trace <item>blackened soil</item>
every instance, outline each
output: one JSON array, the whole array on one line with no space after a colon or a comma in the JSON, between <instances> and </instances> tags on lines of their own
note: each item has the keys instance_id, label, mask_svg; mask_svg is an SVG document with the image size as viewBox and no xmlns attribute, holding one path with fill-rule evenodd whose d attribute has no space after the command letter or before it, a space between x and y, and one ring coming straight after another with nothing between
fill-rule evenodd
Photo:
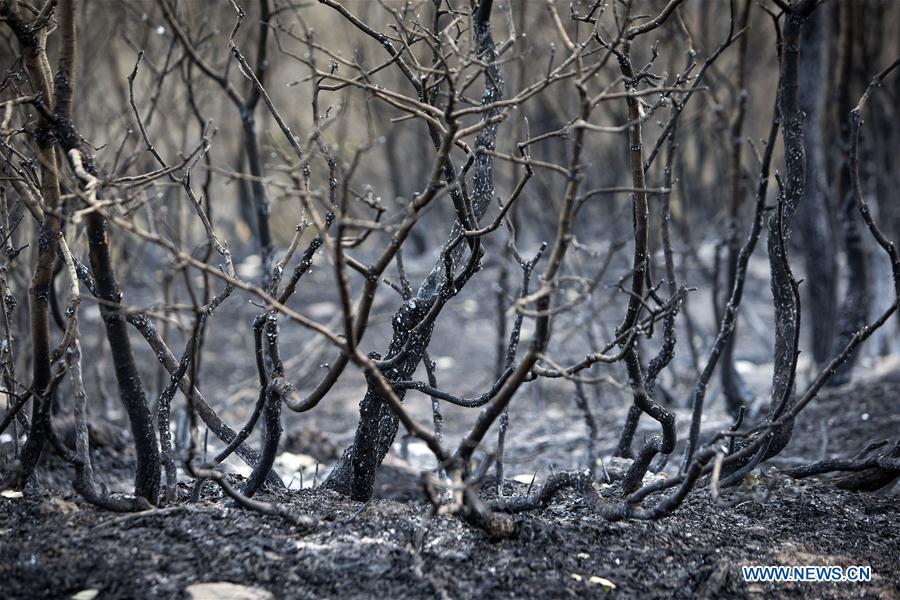
<instances>
[{"instance_id":1,"label":"blackened soil","mask_svg":"<svg viewBox=\"0 0 900 600\"><path fill-rule=\"evenodd\" d=\"M99 590L98 598L184 597L187 586L200 582L232 582L266 590L278 598L359 598L604 597L609 593L623 597L737 597L760 596L900 598L900 507L896 493L861 494L839 490L825 478L795 481L770 468L755 476L756 494L741 489L724 498L745 500L730 508L714 503L706 489L698 489L671 517L655 522L608 522L592 513L575 494L562 494L547 510L523 515L518 536L497 542L453 516L430 517L427 507L418 500L404 503L384 498L362 505L321 489L260 494L262 499L289 505L295 512L317 518L319 526L306 531L281 520L235 507L208 483L199 503L187 503L188 487L177 505L140 514L122 515L97 510L66 490L67 467L51 457L41 479L46 487L29 489L22 498L0 498L0 598L68 598L83 590ZM801 417L784 462L851 454L871 440L898 435L897 377L825 393ZM745 583L741 576L741 565L871 565L874 576L870 583ZM110 452L96 455L98 472L127 474L127 467ZM390 486L414 488L415 482L398 477ZM862 410L847 411L848 402Z\"/></svg>"}]
</instances>

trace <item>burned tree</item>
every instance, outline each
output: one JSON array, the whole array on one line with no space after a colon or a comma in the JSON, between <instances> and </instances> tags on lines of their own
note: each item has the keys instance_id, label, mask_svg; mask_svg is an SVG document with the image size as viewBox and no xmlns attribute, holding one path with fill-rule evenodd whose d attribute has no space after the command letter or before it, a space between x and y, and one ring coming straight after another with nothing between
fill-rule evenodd
<instances>
[{"instance_id":1,"label":"burned tree","mask_svg":"<svg viewBox=\"0 0 900 600\"><path fill-rule=\"evenodd\" d=\"M488 208L494 195L493 158L488 152L495 148L497 124L490 121L499 114L499 109L486 110L483 116L485 126L476 139L471 198L463 185L450 192L457 218L442 249L440 257L413 297L405 301L392 319L393 339L379 369L393 380L402 381L410 379L424 356L431 339L434 323L445 303L457 293L480 268L483 250L478 236L467 234L478 227L478 221ZM353 446L348 448L325 484L356 499L367 500L372 494L376 470L393 443L399 424L398 419L380 397L376 387L370 384L360 407L360 420ZM486 64L482 106L499 103L503 98L503 79L497 64L497 55L490 24L492 1L481 2L473 17L478 60ZM453 185L459 176L449 157L444 157L442 167L445 185ZM431 127L430 132L437 146L445 144L438 136L436 128ZM423 83L419 83L420 100L428 101ZM436 5L435 24L440 21L440 10ZM453 110L452 99L445 110ZM463 261L467 247L469 257Z\"/></svg>"},{"instance_id":2,"label":"burned tree","mask_svg":"<svg viewBox=\"0 0 900 600\"><path fill-rule=\"evenodd\" d=\"M858 59L856 4L841 3L836 33L829 28L835 8L814 0L737 1L716 12L689 0L654 2L589 0L524 6L505 0L301 4L275 0L198 12L205 5L157 0L136 20L131 5L109 9L121 27L115 87L106 88L96 63L90 18L105 18L96 8L67 0L30 3L0 0L6 76L0 84L0 221L5 261L0 269L3 390L3 489L33 490L56 458L73 471L72 489L103 510L171 514L197 501L225 498L305 532L319 528L321 515L300 514L293 501L324 486L332 502L369 501L376 493L376 476L404 430L399 452L433 509L503 538L520 531L519 512L544 509L560 494L577 494L594 517L611 520L664 518L708 486L716 509L747 475L784 452L807 408L825 386L845 382L864 342L895 316L900 268L890 226L884 173L866 160L887 151L861 135L865 109L883 126L896 114L875 99L898 65L894 56L864 45L874 78L853 109ZM863 452L785 471L791 477L849 471L839 485L856 490L883 489L899 474L896 443L858 441ZM107 489L94 433L102 416L127 434L134 489ZM841 311L836 309L838 251L832 246L831 210L842 228L848 281ZM549 448L538 487L518 488L508 475ZM349 445L341 452L318 451L308 438L329 436ZM113 382L124 411L119 422L103 398ZM868 300L883 265L888 293ZM838 85L834 103L824 90L831 69ZM689 397L690 419L679 418L678 397ZM252 231L253 239L227 241L228 231ZM244 187L251 192L252 215L240 204ZM815 361L798 367L808 346ZM27 296L27 316L14 305Z\"/></svg>"}]
</instances>

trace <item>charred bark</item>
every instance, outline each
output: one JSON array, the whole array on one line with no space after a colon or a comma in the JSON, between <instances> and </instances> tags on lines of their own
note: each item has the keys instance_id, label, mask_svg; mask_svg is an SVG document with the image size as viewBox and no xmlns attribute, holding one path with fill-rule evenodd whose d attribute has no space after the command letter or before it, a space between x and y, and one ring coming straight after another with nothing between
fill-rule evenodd
<instances>
[{"instance_id":1,"label":"charred bark","mask_svg":"<svg viewBox=\"0 0 900 600\"><path fill-rule=\"evenodd\" d=\"M482 249L477 239L471 239L467 245L458 242L462 232L475 226L492 199L494 190L493 156L478 152L474 167L474 191L470 206L466 206L465 198L458 191L451 194L457 217L441 256L412 299L402 305L392 319L393 337L384 361L393 361L390 367L381 371L391 382L411 379L430 342L436 314L450 296L458 291L459 286L452 280L454 268L461 264L464 250L468 246L470 254L466 271L480 264ZM359 500L368 500L373 493L376 472L390 448L399 427L398 418L370 379L366 393L360 403L360 417L353 444L347 448L325 482L324 486ZM477 52L487 65L482 105L502 100L503 84L490 27L492 0L482 0L474 17ZM495 149L497 124L493 123L485 127L477 136L476 149ZM444 163L444 179L451 184L457 176L449 158ZM485 112L484 120L497 116L499 108ZM443 143L437 136L437 131L430 127L433 141L438 146ZM395 392L403 399L406 391L399 389Z\"/></svg>"},{"instance_id":2,"label":"charred bark","mask_svg":"<svg viewBox=\"0 0 900 600\"><path fill-rule=\"evenodd\" d=\"M730 132L731 155L730 160L730 194L727 272L728 276L727 284L728 296L724 299L727 303L737 275L740 247L738 236L741 207L743 203L744 191L742 172L743 128L747 109L748 93L745 87L746 81L748 36L743 35L738 43L737 70L738 97L736 111ZM734 320L732 331L722 351L721 381L726 407L733 416L738 414L742 406L746 406L751 397L749 389L734 365L734 351L738 322ZM747 0L742 8L738 28L744 28L748 25L752 0ZM719 303L720 298L715 298L714 302Z\"/></svg>"},{"instance_id":3,"label":"charred bark","mask_svg":"<svg viewBox=\"0 0 900 600\"><path fill-rule=\"evenodd\" d=\"M850 123L847 116L852 106L851 88L853 83L855 28L854 2L844 1L840 6L840 39L837 70L837 80L834 117L839 140L838 145L839 158L835 161L838 169L835 189L838 202L838 216L842 230L847 271L846 278L846 290L842 299L836 335L832 352L836 352L845 346L855 331L865 325L868 315L871 286L869 260L861 232L861 226L852 192L849 159ZM854 352L841 365L829 382L829 387L849 383L857 356Z\"/></svg>"},{"instance_id":4,"label":"charred bark","mask_svg":"<svg viewBox=\"0 0 900 600\"><path fill-rule=\"evenodd\" d=\"M160 485L161 468L158 444L142 381L134 359L122 304L122 298L113 264L108 221L99 211L91 211L86 219L90 262L97 295L101 299L100 312L104 322L122 402L128 414L136 450L135 493L153 503L157 503ZM78 151L83 157L83 169L96 179L97 170L91 154L86 151L74 124L74 115L70 102L66 107L57 106L55 128L59 143L65 152ZM57 87L63 84L70 95L74 90L74 69L69 75L57 78ZM74 2L61 4L62 14L75 11ZM75 29L72 25L71 55L74 65L75 43Z\"/></svg>"},{"instance_id":5,"label":"charred bark","mask_svg":"<svg viewBox=\"0 0 900 600\"><path fill-rule=\"evenodd\" d=\"M618 329L619 333L630 330L637 324L643 304L648 256L649 206L647 201L641 123L641 109L637 98L629 95L626 99L630 124L628 131L628 151L632 185L636 191L632 194L633 233L635 244L633 259L630 295L625 317ZM673 414L654 401L647 389L645 376L640 361L637 344L630 340L623 347L624 360L633 397L634 406L658 422L662 429L662 435L653 437L645 441L623 482L623 490L632 491L638 487L652 460L659 453L667 455L673 451L676 441L675 418ZM618 57L621 71L628 89L636 90L637 83L631 61L631 44L630 39L624 43L622 52ZM630 414L640 415L633 409ZM636 423L636 418L627 424Z\"/></svg>"},{"instance_id":6,"label":"charred bark","mask_svg":"<svg viewBox=\"0 0 900 600\"><path fill-rule=\"evenodd\" d=\"M141 378L136 365L127 330L127 325L122 307L122 294L119 289L110 251L108 222L101 214L93 212L87 220L91 267L97 287L98 296L105 301L100 304L101 316L104 322L122 402L128 414L137 453L135 492L155 505L159 492L161 467L156 435Z\"/></svg>"},{"instance_id":7,"label":"charred bark","mask_svg":"<svg viewBox=\"0 0 900 600\"><path fill-rule=\"evenodd\" d=\"M804 302L809 309L812 354L817 365L825 364L832 354L837 305L836 291L837 263L835 242L831 227L825 168L825 143L823 137L824 101L827 96L824 86L826 82L827 41L829 37L829 7L825 5L807 20L802 33L805 39L800 55L799 88L800 107L804 114L806 169L804 193L797 221L798 235L806 273Z\"/></svg>"},{"instance_id":8,"label":"charred bark","mask_svg":"<svg viewBox=\"0 0 900 600\"><path fill-rule=\"evenodd\" d=\"M39 460L49 434L49 416L51 401L48 391L51 383L51 348L49 303L60 238L62 234L62 222L57 213L60 203L60 190L57 158L50 116L41 113L34 135L37 146L37 155L40 166L40 188L43 204L43 218L37 234L37 258L29 289L29 315L32 346L32 384L33 410L30 434L20 456L21 466L16 485L21 488L26 484ZM35 31L25 22L14 4L4 3L0 8L0 14L9 24L22 48L23 60L32 88L44 97L51 108L54 98L54 87L46 54L46 32L42 30ZM61 26L68 41L73 34L74 24L70 17ZM61 60L61 67L68 71L74 56ZM68 43L60 53L74 51ZM62 103L67 106L71 103L69 99L62 98Z\"/></svg>"},{"instance_id":9,"label":"charred bark","mask_svg":"<svg viewBox=\"0 0 900 600\"><path fill-rule=\"evenodd\" d=\"M772 399L767 419L773 421L792 408L797 400L794 390L800 308L795 281L791 273L788 254L792 222L804 195L806 179L805 122L799 98L800 51L804 24L816 5L815 0L800 0L792 5L786 15L783 27L778 99L778 117L781 122L785 166L783 186L779 207L769 218L767 248L771 273L771 287L775 316L774 369L772 384ZM785 447L792 434L793 419L789 419L773 435L765 453L766 457L775 456Z\"/></svg>"}]
</instances>

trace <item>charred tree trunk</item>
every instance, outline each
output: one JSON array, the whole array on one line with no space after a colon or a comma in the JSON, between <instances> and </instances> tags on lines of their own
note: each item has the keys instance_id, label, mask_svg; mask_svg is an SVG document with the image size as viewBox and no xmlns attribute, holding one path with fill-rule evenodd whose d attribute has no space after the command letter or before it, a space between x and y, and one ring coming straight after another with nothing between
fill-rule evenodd
<instances>
[{"instance_id":1,"label":"charred tree trunk","mask_svg":"<svg viewBox=\"0 0 900 600\"><path fill-rule=\"evenodd\" d=\"M803 198L806 179L806 159L804 133L805 123L799 97L800 50L804 25L816 4L814 0L800 0L793 4L785 16L783 31L778 99L778 117L781 122L785 161L784 179L779 208L769 219L767 245L771 274L771 286L775 316L774 366L772 385L772 399L767 420L773 421L792 408L797 399L794 390L800 307L795 291L795 282L790 270L788 253L792 221ZM767 458L778 454L790 440L793 424L793 418L773 435L766 453Z\"/></svg>"},{"instance_id":2,"label":"charred tree trunk","mask_svg":"<svg viewBox=\"0 0 900 600\"><path fill-rule=\"evenodd\" d=\"M643 307L648 259L649 208L647 201L641 120L641 109L637 98L630 96L626 98L630 125L628 129L628 150L631 181L635 191L632 195L633 232L635 244L632 267L632 279L629 301L624 319L616 332L622 333L629 330L637 324ZM628 492L634 491L639 486L653 459L659 453L667 455L673 451L676 441L675 416L654 401L647 389L637 344L626 340L623 355L635 407L658 422L662 429L662 435L655 436L645 441L623 481L623 489ZM636 90L637 83L631 61L631 39L625 41L621 54L617 57L627 89ZM630 415L641 414L632 409Z\"/></svg>"},{"instance_id":3,"label":"charred tree trunk","mask_svg":"<svg viewBox=\"0 0 900 600\"><path fill-rule=\"evenodd\" d=\"M49 330L49 300L61 231L61 222L57 214L59 203L59 177L54 142L58 141L64 152L81 149L81 139L73 124L73 107L76 55L75 0L61 0L58 16L61 35L58 72L52 84L45 48L45 33L25 24L16 10L7 3L2 4L3 15L20 40L32 83L49 105L42 111L36 136L42 172L42 192L45 210L39 236L38 260L30 289L35 409L32 432L23 451L19 486L24 485L36 465L49 432L49 399L46 394L50 381L51 356ZM105 218L95 211L86 217L91 262L98 294L104 301L100 306L110 344L123 403L128 411L137 450L136 493L152 503L157 501L160 479L159 451L141 380L133 358L120 305L121 299L110 256L108 230ZM84 169L96 178L96 170L88 154Z\"/></svg>"},{"instance_id":4,"label":"charred tree trunk","mask_svg":"<svg viewBox=\"0 0 900 600\"><path fill-rule=\"evenodd\" d=\"M250 183L242 178L237 181L238 203L240 218L247 230L238 229L238 222L235 223L235 231L242 241L248 241L255 238L258 238L255 226L256 219L253 200ZM246 166L246 152L238 150L235 162L235 171L239 173L243 173ZM246 147L246 144L242 142L242 147Z\"/></svg>"},{"instance_id":5,"label":"charred tree trunk","mask_svg":"<svg viewBox=\"0 0 900 600\"><path fill-rule=\"evenodd\" d=\"M366 394L360 403L360 418L353 444L347 448L325 482L325 486L357 500L368 500L373 494L376 471L389 450L399 427L398 418L381 396L376 386L369 382ZM393 317L392 324L394 333L385 360L389 360L404 351L404 357L383 373L389 381L408 380L415 371L430 343L434 319L429 313L436 302L444 303L439 296L454 285L445 280L445 263L440 258L419 288L414 298L404 303ZM476 223L471 223L462 208L463 198L457 192L452 195L458 218L451 230L448 243L475 225L490 203L494 193L493 158L490 154L480 153L475 158L473 196L471 211ZM492 0L482 0L474 18L478 54L487 65L482 104L501 101L503 84L490 27ZM457 244L454 249L446 248L451 266L460 266L466 246L473 253L481 253L481 246L477 243ZM495 149L497 124L493 123L484 128L477 136L476 148ZM457 175L448 158L444 165L445 180L450 184ZM485 112L484 120L490 119L498 114L498 108ZM436 131L431 127L432 141L441 144ZM396 393L403 399L406 391L398 389ZM417 328L427 316L432 320Z\"/></svg>"},{"instance_id":6,"label":"charred tree trunk","mask_svg":"<svg viewBox=\"0 0 900 600\"><path fill-rule=\"evenodd\" d=\"M98 296L101 300L100 309L111 351L122 402L128 414L136 448L135 493L156 505L160 488L161 468L156 434L141 378L135 362L128 334L128 327L122 307L122 298L112 260L108 222L99 211L91 211L86 218L90 262ZM56 132L60 145L67 154L74 150L82 153L84 171L97 178L97 170L92 157L82 146L81 139L74 125L72 106L70 101L65 105L58 103L56 114ZM65 87L70 99L75 90L74 67L67 75L57 75L57 93L61 95L60 87ZM74 13L74 0L61 3L61 14ZM73 24L71 32L71 52L73 65L75 52L75 30Z\"/></svg>"},{"instance_id":7,"label":"charred tree trunk","mask_svg":"<svg viewBox=\"0 0 900 600\"><path fill-rule=\"evenodd\" d=\"M744 191L742 172L743 126L746 114L748 95L746 88L747 47L749 39L745 34L738 43L737 71L738 97L736 111L731 128L730 139L732 150L730 168L730 216L728 246L728 279L724 301L727 303L737 275L738 260L741 248L738 234L740 221L740 213ZM737 336L737 321L735 321L732 332L722 352L721 381L727 409L734 417L748 402L751 395L743 379L737 371L734 364L734 347ZM738 27L743 29L748 23L752 0L747 0L743 6ZM721 301L716 297L715 302Z\"/></svg>"},{"instance_id":8,"label":"charred tree trunk","mask_svg":"<svg viewBox=\"0 0 900 600\"><path fill-rule=\"evenodd\" d=\"M261 270L262 286L267 287L271 275L274 250L269 221L269 202L265 187L262 180L263 174L256 131L255 117L252 108L248 107L240 108L246 156L250 173L252 179L249 185L251 193L255 219L250 224L252 229L255 233L260 250Z\"/></svg>"},{"instance_id":9,"label":"charred tree trunk","mask_svg":"<svg viewBox=\"0 0 900 600\"><path fill-rule=\"evenodd\" d=\"M253 206L255 213L255 222L250 226L255 232L260 250L262 286L267 287L272 274L272 265L274 250L269 219L270 210L268 197L263 180L263 169L258 140L255 114L261 95L258 87L251 84L245 101L238 106L243 130L244 146L248 167L252 178L250 185ZM255 74L261 86L265 84L268 67L267 54L270 12L270 0L262 0L260 4L260 19L257 42Z\"/></svg>"},{"instance_id":10,"label":"charred tree trunk","mask_svg":"<svg viewBox=\"0 0 900 600\"><path fill-rule=\"evenodd\" d=\"M391 447L399 427L399 421L391 409L384 401L373 383L368 381L368 388L360 404L360 417L353 444L347 448L326 481L325 486L358 500L368 500L373 494L376 471ZM431 338L432 326L427 327L412 340L411 332L428 313L434 298L430 302L415 298L403 304L393 318L393 337L385 358L389 359L398 355L409 342L410 348L405 359L384 374L393 380L409 380L414 373ZM399 389L395 391L402 400L405 396L405 390ZM376 359L381 357L373 354Z\"/></svg>"},{"instance_id":11,"label":"charred tree trunk","mask_svg":"<svg viewBox=\"0 0 900 600\"><path fill-rule=\"evenodd\" d=\"M837 306L836 287L837 264L834 239L830 224L825 169L825 144L822 136L826 77L825 68L829 23L828 6L824 6L808 19L803 29L804 43L800 55L799 90L800 108L804 114L806 169L805 187L797 224L806 273L806 280L804 301L811 316L811 348L816 364L823 364L831 358Z\"/></svg>"},{"instance_id":12,"label":"charred tree trunk","mask_svg":"<svg viewBox=\"0 0 900 600\"><path fill-rule=\"evenodd\" d=\"M135 493L156 504L159 492L161 469L158 444L141 378L136 366L127 330L127 324L122 307L122 294L119 289L110 251L108 221L97 212L92 212L87 220L87 226L91 268L97 287L97 292L102 301L100 307L112 356L121 399L129 417L137 454L137 462L135 482Z\"/></svg>"},{"instance_id":13,"label":"charred tree trunk","mask_svg":"<svg viewBox=\"0 0 900 600\"><path fill-rule=\"evenodd\" d=\"M869 261L861 233L861 227L851 188L849 160L849 112L852 106L852 91L855 33L855 14L853 1L845 0L840 6L840 42L838 54L836 97L834 117L839 138L838 148L839 158L835 163L838 169L835 191L839 208L838 213L843 234L847 271L846 291L842 300L833 353L840 351L847 343L855 331L866 324L868 313L870 289ZM830 386L842 385L850 381L857 354L853 353L839 367L829 382Z\"/></svg>"},{"instance_id":14,"label":"charred tree trunk","mask_svg":"<svg viewBox=\"0 0 900 600\"><path fill-rule=\"evenodd\" d=\"M37 258L29 290L29 309L32 350L32 381L33 411L31 432L20 456L21 466L17 486L23 487L31 475L39 460L48 435L51 399L48 392L51 380L51 344L49 320L49 302L62 224L57 212L60 200L60 193L57 158L50 124L45 116L40 116L35 134L41 177L41 190L44 211L43 222L39 224ZM42 32L18 31L16 24L26 27L15 12L2 15L9 20L21 44L26 67L33 88L43 94L48 100L53 98L52 82L46 60L46 34ZM10 10L9 5L4 5L3 12Z\"/></svg>"}]
</instances>

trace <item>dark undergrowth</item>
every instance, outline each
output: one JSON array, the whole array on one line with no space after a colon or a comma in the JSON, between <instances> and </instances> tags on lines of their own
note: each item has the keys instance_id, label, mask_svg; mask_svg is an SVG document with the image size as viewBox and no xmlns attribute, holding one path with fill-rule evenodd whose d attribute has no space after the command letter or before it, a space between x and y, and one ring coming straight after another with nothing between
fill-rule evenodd
<instances>
[{"instance_id":1,"label":"dark undergrowth","mask_svg":"<svg viewBox=\"0 0 900 600\"><path fill-rule=\"evenodd\" d=\"M420 499L404 502L382 497L363 504L323 489L260 493L260 499L284 504L297 514L313 517L319 523L311 529L294 527L283 520L235 507L212 482L205 485L198 502L190 503L190 486L181 484L176 505L143 513L122 515L98 510L65 489L69 470L60 459L51 456L35 484L21 498L0 498L0 594L5 598L68 597L85 590L98 590L97 598L187 597L186 588L199 582L232 582L268 591L277 598L432 597L602 597L608 592L625 597L733 597L764 596L893 598L900 596L900 505L891 489L872 494L845 492L826 479L792 480L771 466L749 478L741 488L725 494L718 505L706 489L699 489L669 518L651 522L609 522L595 515L576 492L564 492L544 511L522 514L515 537L497 542L456 517L434 516L416 488L416 480L393 467L382 471L380 495ZM825 393L799 423L785 463L816 459L827 441L827 456L854 453L853 441L898 434L900 419L895 407L899 384L894 377ZM871 565L875 577L870 583L786 584L743 582L741 565ZM113 450L94 453L99 471L128 478L130 465ZM830 419L825 415L850 400L858 410ZM508 481L507 494L523 493L528 486ZM620 493L617 485L598 488L610 500ZM827 433L803 423L827 423ZM494 488L486 480L483 494Z\"/></svg>"}]
</instances>

